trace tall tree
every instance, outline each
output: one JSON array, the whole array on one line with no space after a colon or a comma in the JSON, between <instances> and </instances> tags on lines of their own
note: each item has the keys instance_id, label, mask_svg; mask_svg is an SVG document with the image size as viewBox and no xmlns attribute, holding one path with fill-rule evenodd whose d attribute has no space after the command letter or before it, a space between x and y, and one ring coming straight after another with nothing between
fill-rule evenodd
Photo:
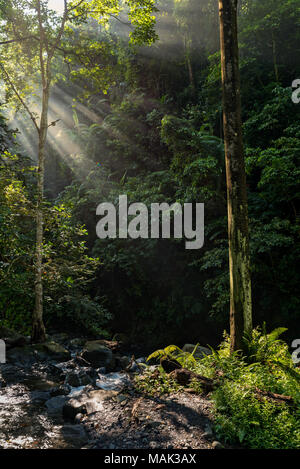
<instances>
[{"instance_id":1,"label":"tall tree","mask_svg":"<svg viewBox=\"0 0 300 469\"><path fill-rule=\"evenodd\" d=\"M45 340L45 328L43 320L43 241L44 237L43 228L44 181L45 165L45 152L48 130L55 122L49 123L49 103L51 87L53 83L52 65L57 54L66 53L63 49L62 41L68 22L74 21L77 25L91 17L102 23L107 23L111 17L116 17L122 10L119 0L113 0L109 2L105 0L64 0L64 7L61 15L55 15L53 11L48 9L48 0L0 0L0 16L3 21L5 40L1 41L0 45L10 47L10 53L6 55L14 66L8 67L4 58L0 62L0 67L4 80L19 102L29 115L37 132L38 144L36 223L35 278L35 306L32 319L32 342L40 342ZM130 21L133 25L132 39L138 42L150 42L156 37L153 29L154 21L152 14L154 10L154 0L126 0L125 4ZM35 71L40 79L41 96L39 116L34 110L28 95L32 94L32 88L26 89L31 80L24 70L28 71L31 65L37 63ZM24 73L22 90L19 89L20 75ZM15 74L14 68L19 68Z\"/></svg>"},{"instance_id":2,"label":"tall tree","mask_svg":"<svg viewBox=\"0 0 300 469\"><path fill-rule=\"evenodd\" d=\"M225 148L227 191L228 220L229 257L230 279L230 317L231 351L243 349L243 334L252 332L252 307L248 223L248 214L246 180L243 144L242 131L240 83L237 16L238 0L219 0L220 30L221 56L223 103L223 117Z\"/></svg>"}]
</instances>

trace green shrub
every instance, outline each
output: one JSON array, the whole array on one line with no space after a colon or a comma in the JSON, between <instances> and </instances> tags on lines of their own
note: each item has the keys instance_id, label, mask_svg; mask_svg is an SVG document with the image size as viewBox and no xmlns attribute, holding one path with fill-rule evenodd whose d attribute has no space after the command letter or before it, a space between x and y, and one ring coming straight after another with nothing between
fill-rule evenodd
<instances>
[{"instance_id":1,"label":"green shrub","mask_svg":"<svg viewBox=\"0 0 300 469\"><path fill-rule=\"evenodd\" d=\"M280 327L267 335L265 325L262 329L258 328L254 330L252 336L246 339L248 351L247 355L242 357L240 353L230 353L230 338L226 335L218 350L212 350L212 354L199 360L194 357L195 349L192 354L185 353L176 346L170 346L152 353L149 358L159 358L167 356L171 358L176 358L183 366L209 378L214 378L218 385L210 397L213 402L215 421L215 430L218 437L232 444L239 444L252 449L300 449L300 372L294 365L286 343L278 338L286 329ZM147 375L143 385L147 390L160 388L162 392L168 389L166 381L169 377L165 374L159 378L157 375ZM289 396L293 399L288 403L274 398L273 394L278 394ZM201 394L201 389L192 382L191 386ZM163 380L163 386L158 386L159 380ZM168 386L173 387L173 382Z\"/></svg>"}]
</instances>

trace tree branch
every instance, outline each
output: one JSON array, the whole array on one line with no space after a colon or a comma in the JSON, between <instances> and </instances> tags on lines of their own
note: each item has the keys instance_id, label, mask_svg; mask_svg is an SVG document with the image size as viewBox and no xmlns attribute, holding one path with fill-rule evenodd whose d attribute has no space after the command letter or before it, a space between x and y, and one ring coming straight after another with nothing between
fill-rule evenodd
<instances>
[{"instance_id":1,"label":"tree branch","mask_svg":"<svg viewBox=\"0 0 300 469\"><path fill-rule=\"evenodd\" d=\"M0 45L5 45L17 42L22 42L26 40L32 39L36 39L36 37L34 36L27 36L27 37L15 39L4 41L0 42Z\"/></svg>"},{"instance_id":2,"label":"tree branch","mask_svg":"<svg viewBox=\"0 0 300 469\"><path fill-rule=\"evenodd\" d=\"M34 115L30 110L26 103L21 96L10 77L2 63L0 63L0 67L4 74L10 86L21 103L22 105L29 115L39 135L40 131L40 130L37 124L36 119L34 116Z\"/></svg>"},{"instance_id":3,"label":"tree branch","mask_svg":"<svg viewBox=\"0 0 300 469\"><path fill-rule=\"evenodd\" d=\"M67 8L67 13L68 13L74 10L80 6L85 0L80 0L79 3L78 3L72 7L71 6L68 10Z\"/></svg>"}]
</instances>

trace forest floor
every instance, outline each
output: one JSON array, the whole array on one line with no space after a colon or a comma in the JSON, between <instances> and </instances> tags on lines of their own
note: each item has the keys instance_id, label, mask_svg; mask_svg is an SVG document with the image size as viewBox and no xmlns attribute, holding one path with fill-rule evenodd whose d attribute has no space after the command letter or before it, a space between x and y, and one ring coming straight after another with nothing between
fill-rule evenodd
<instances>
[{"instance_id":1,"label":"forest floor","mask_svg":"<svg viewBox=\"0 0 300 469\"><path fill-rule=\"evenodd\" d=\"M177 393L155 397L140 394L135 386L135 373L122 370L108 374L102 374L97 370L82 365L75 355L69 360L54 359L36 350L34 356L28 352L28 347L18 347L10 351L8 362L0 367L0 449L19 448L45 448L146 449L211 449L220 447L213 434L213 420L209 398L186 392ZM79 376L84 377L85 385L70 386L66 383ZM85 380L89 375L91 380ZM107 377L110 383L107 387Z\"/></svg>"}]
</instances>

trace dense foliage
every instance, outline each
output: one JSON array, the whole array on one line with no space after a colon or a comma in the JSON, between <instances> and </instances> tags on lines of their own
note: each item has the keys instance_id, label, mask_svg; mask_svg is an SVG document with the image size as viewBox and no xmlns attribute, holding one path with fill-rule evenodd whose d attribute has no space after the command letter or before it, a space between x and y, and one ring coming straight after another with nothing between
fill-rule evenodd
<instances>
[{"instance_id":1,"label":"dense foliage","mask_svg":"<svg viewBox=\"0 0 300 469\"><path fill-rule=\"evenodd\" d=\"M215 380L215 389L211 395L214 406L214 429L218 437L232 445L240 445L254 449L300 449L300 437L299 414L300 394L299 389L300 377L299 368L295 369L286 343L278 339L285 330L281 327L269 334L258 329L254 330L253 337L248 340L248 357L241 357L238 353L230 354L230 341L227 335L218 350L212 350L212 354L202 358L196 358L197 346L193 353L184 352L176 346L171 346L153 353L148 359L166 356L170 359L174 359L186 368L198 374ZM167 374L161 369L159 374L153 372L150 366L141 378L137 378L137 386L141 393L153 395L159 395L176 391L182 389L171 376ZM190 385L194 392L202 394L203 390L195 379ZM284 402L273 396L289 396L290 401Z\"/></svg>"},{"instance_id":2,"label":"dense foliage","mask_svg":"<svg viewBox=\"0 0 300 469\"><path fill-rule=\"evenodd\" d=\"M50 112L62 121L51 128L47 151L46 176L45 305L46 323L52 328L84 328L90 333L126 331L136 341L147 342L152 347L168 341L218 344L223 329L228 327L228 271L226 189L223 147L217 2L200 0L162 0L158 6L156 32L160 40L150 47L133 45L129 42L127 18L103 24L87 20L77 29L70 29L64 38L63 52L55 61L55 86ZM244 132L248 184L255 325L265 320L270 327L288 326L287 340L294 339L299 318L299 277L295 260L299 254L299 205L300 107L291 101L291 82L299 76L299 9L295 0L242 1L239 14ZM2 118L1 122L0 243L1 276L0 280L1 318L7 325L28 330L33 303L33 272L35 177L32 134L29 121L17 114L19 147ZM104 201L116 202L120 194L127 194L129 202L205 202L205 247L198 251L187 251L181 240L98 240L95 233L97 205ZM135 42L151 42L153 38L153 18L149 20L149 35L139 36L139 9L128 2L134 10ZM153 7L153 2L139 2L145 9Z\"/></svg>"}]
</instances>

